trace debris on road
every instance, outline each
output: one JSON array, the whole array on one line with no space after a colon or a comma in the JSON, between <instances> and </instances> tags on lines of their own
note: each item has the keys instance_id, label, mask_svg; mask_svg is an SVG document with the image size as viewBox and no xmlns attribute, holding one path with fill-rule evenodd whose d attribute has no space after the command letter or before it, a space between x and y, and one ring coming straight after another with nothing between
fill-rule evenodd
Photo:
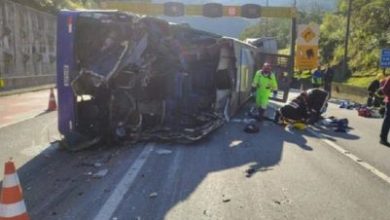
<instances>
[{"instance_id":1,"label":"debris on road","mask_svg":"<svg viewBox=\"0 0 390 220\"><path fill-rule=\"evenodd\" d=\"M160 155L165 155L170 154L173 152L170 150L163 149L159 149L155 151L157 152L156 153Z\"/></svg>"},{"instance_id":2,"label":"debris on road","mask_svg":"<svg viewBox=\"0 0 390 220\"><path fill-rule=\"evenodd\" d=\"M91 176L94 178L102 178L107 175L108 171L108 169L103 169L101 170Z\"/></svg>"},{"instance_id":3,"label":"debris on road","mask_svg":"<svg viewBox=\"0 0 390 220\"><path fill-rule=\"evenodd\" d=\"M332 129L336 132L347 132L350 127L349 126L349 120L345 118L341 119L338 119L332 116L327 118L326 118L320 121L320 125L324 126L324 127Z\"/></svg>"},{"instance_id":4,"label":"debris on road","mask_svg":"<svg viewBox=\"0 0 390 220\"><path fill-rule=\"evenodd\" d=\"M149 197L152 198L156 198L158 195L158 193L156 192L154 192L150 194Z\"/></svg>"},{"instance_id":5,"label":"debris on road","mask_svg":"<svg viewBox=\"0 0 390 220\"><path fill-rule=\"evenodd\" d=\"M244 129L244 132L252 134L254 133L258 133L259 131L259 126L254 123L249 123L251 124L246 125Z\"/></svg>"},{"instance_id":6,"label":"debris on road","mask_svg":"<svg viewBox=\"0 0 390 220\"><path fill-rule=\"evenodd\" d=\"M246 173L246 177L249 178L254 174L257 170L253 168L250 168L245 171Z\"/></svg>"},{"instance_id":7,"label":"debris on road","mask_svg":"<svg viewBox=\"0 0 390 220\"><path fill-rule=\"evenodd\" d=\"M281 202L277 200L273 200L274 203L280 205L281 205Z\"/></svg>"},{"instance_id":8,"label":"debris on road","mask_svg":"<svg viewBox=\"0 0 390 220\"><path fill-rule=\"evenodd\" d=\"M95 164L94 162L94 167L99 168L103 165L101 164L103 163L97 162Z\"/></svg>"},{"instance_id":9,"label":"debris on road","mask_svg":"<svg viewBox=\"0 0 390 220\"><path fill-rule=\"evenodd\" d=\"M231 201L231 199L225 199L224 198L223 203L227 203Z\"/></svg>"}]
</instances>

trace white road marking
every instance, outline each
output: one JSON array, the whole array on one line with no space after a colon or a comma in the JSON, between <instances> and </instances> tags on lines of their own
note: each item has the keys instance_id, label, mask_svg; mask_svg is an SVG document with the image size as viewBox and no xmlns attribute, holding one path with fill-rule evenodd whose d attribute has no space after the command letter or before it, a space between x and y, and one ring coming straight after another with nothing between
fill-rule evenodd
<instances>
[{"instance_id":1,"label":"white road marking","mask_svg":"<svg viewBox=\"0 0 390 220\"><path fill-rule=\"evenodd\" d=\"M390 177L385 174L368 163L364 161L350 152L346 150L332 141L329 140L321 134L315 131L308 127L307 131L317 137L328 145L335 149L336 150L350 159L364 168L383 180L389 184L390 184Z\"/></svg>"},{"instance_id":2,"label":"white road marking","mask_svg":"<svg viewBox=\"0 0 390 220\"><path fill-rule=\"evenodd\" d=\"M107 200L94 219L97 220L109 220L112 216L117 208L121 203L125 195L134 181L139 172L145 163L148 157L153 150L155 144L148 144L143 151L142 151L133 164L128 170L118 184L113 192Z\"/></svg>"}]
</instances>

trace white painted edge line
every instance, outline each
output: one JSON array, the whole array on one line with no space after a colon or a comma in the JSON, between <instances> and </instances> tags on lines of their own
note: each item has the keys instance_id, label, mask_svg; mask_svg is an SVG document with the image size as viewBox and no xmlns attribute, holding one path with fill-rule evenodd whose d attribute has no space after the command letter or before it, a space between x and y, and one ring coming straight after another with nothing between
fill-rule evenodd
<instances>
[{"instance_id":1,"label":"white painted edge line","mask_svg":"<svg viewBox=\"0 0 390 220\"><path fill-rule=\"evenodd\" d=\"M127 170L120 182L119 182L110 196L106 201L94 219L97 220L109 220L112 216L122 201L125 195L134 181L139 172L145 163L148 157L153 150L155 144L148 144L136 159L132 166Z\"/></svg>"},{"instance_id":2,"label":"white painted edge line","mask_svg":"<svg viewBox=\"0 0 390 220\"><path fill-rule=\"evenodd\" d=\"M23 122L34 118L38 115L45 112L46 111L42 111L42 112L35 114L36 113L27 116L21 117L19 117L21 118L8 123L0 125L0 129L2 129L9 126Z\"/></svg>"},{"instance_id":3,"label":"white painted edge line","mask_svg":"<svg viewBox=\"0 0 390 220\"><path fill-rule=\"evenodd\" d=\"M389 184L390 184L390 177L385 174L368 163L364 161L350 152L346 150L332 141L329 140L321 134L315 131L311 128L308 128L307 131L317 137L325 143L333 148L356 163L372 173Z\"/></svg>"}]
</instances>

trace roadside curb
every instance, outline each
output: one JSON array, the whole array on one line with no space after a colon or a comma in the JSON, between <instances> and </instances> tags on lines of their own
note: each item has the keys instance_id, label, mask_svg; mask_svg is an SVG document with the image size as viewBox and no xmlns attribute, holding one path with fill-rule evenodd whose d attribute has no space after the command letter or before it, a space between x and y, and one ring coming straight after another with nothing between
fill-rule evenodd
<instances>
[{"instance_id":1,"label":"roadside curb","mask_svg":"<svg viewBox=\"0 0 390 220\"><path fill-rule=\"evenodd\" d=\"M0 97L7 96L16 95L30 92L34 92L42 90L50 89L55 87L55 84L50 84L46 85L33 87L24 88L20 89L15 89L7 91L0 91Z\"/></svg>"}]
</instances>

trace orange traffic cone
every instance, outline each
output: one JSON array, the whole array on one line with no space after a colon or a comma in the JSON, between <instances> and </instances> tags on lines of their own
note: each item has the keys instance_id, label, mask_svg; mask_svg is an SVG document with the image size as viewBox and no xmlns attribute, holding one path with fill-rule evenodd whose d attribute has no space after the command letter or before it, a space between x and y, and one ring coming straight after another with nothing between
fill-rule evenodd
<instances>
[{"instance_id":1,"label":"orange traffic cone","mask_svg":"<svg viewBox=\"0 0 390 220\"><path fill-rule=\"evenodd\" d=\"M47 111L53 111L57 110L57 106L54 94L53 88L50 89L50 94L48 107Z\"/></svg>"},{"instance_id":2,"label":"orange traffic cone","mask_svg":"<svg viewBox=\"0 0 390 220\"><path fill-rule=\"evenodd\" d=\"M22 193L22 189L20 185L18 176L17 175L14 163L11 161L5 163L5 173L0 194L0 220L29 220L29 218L23 197Z\"/></svg>"}]
</instances>

